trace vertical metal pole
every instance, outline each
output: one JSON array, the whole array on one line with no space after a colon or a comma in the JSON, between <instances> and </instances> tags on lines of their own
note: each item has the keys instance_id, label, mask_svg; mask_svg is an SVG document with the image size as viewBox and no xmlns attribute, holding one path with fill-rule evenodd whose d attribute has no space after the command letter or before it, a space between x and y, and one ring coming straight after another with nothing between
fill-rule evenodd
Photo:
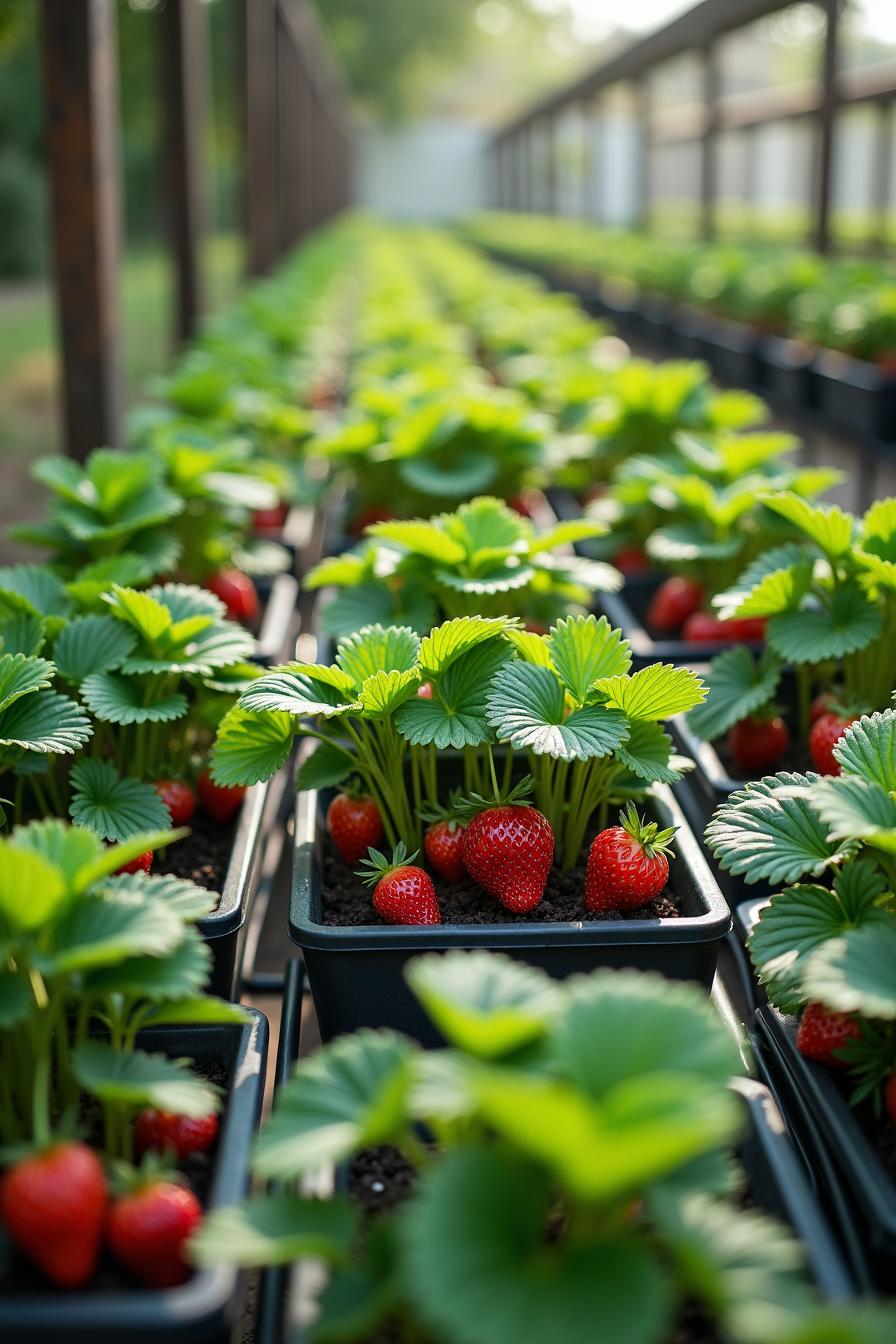
<instances>
[{"instance_id":1,"label":"vertical metal pole","mask_svg":"<svg viewBox=\"0 0 896 1344\"><path fill-rule=\"evenodd\" d=\"M46 143L50 184L55 292L62 353L64 439L67 452L82 460L99 445L119 446L121 439L121 344L118 277L121 219L119 169L116 32L114 0L42 0L41 39L46 112Z\"/></svg>"},{"instance_id":2,"label":"vertical metal pole","mask_svg":"<svg viewBox=\"0 0 896 1344\"><path fill-rule=\"evenodd\" d=\"M544 147L544 169L546 204L547 213L553 215L558 213L558 181L559 177L558 150L560 139L558 132L558 120L550 114L543 122L542 136Z\"/></svg>"},{"instance_id":3,"label":"vertical metal pole","mask_svg":"<svg viewBox=\"0 0 896 1344\"><path fill-rule=\"evenodd\" d=\"M830 223L834 143L836 112L836 85L838 66L838 22L839 0L820 0L826 19L820 82L820 108L817 127L814 245L819 252L826 253L830 248Z\"/></svg>"},{"instance_id":4,"label":"vertical metal pole","mask_svg":"<svg viewBox=\"0 0 896 1344\"><path fill-rule=\"evenodd\" d=\"M247 237L247 267L250 275L261 275L270 269L277 257L279 246L279 210L277 172L277 39L276 0L243 0L244 50L244 212Z\"/></svg>"},{"instance_id":5,"label":"vertical metal pole","mask_svg":"<svg viewBox=\"0 0 896 1344\"><path fill-rule=\"evenodd\" d=\"M720 87L718 53L715 44L710 44L703 50L702 59L704 122L701 143L700 184L700 203L701 209L700 230L703 240L710 241L715 237L716 229L718 106Z\"/></svg>"},{"instance_id":6,"label":"vertical metal pole","mask_svg":"<svg viewBox=\"0 0 896 1344\"><path fill-rule=\"evenodd\" d=\"M580 214L582 218L589 219L591 215L594 180L595 131L596 125L594 114L595 105L593 100L585 99L579 105L580 112L581 148L582 159L581 164L580 195Z\"/></svg>"},{"instance_id":7,"label":"vertical metal pole","mask_svg":"<svg viewBox=\"0 0 896 1344\"><path fill-rule=\"evenodd\" d=\"M637 182L636 221L637 227L642 230L648 230L650 226L651 202L651 174L652 128L649 79L645 73L634 84L636 116L639 141L638 176Z\"/></svg>"},{"instance_id":8,"label":"vertical metal pole","mask_svg":"<svg viewBox=\"0 0 896 1344\"><path fill-rule=\"evenodd\" d=\"M201 249L206 204L203 186L204 136L207 125L207 55L204 7L200 0L168 0L161 14L160 48L164 114L164 160L165 192L176 279L175 335L179 343L193 337L202 307Z\"/></svg>"},{"instance_id":9,"label":"vertical metal pole","mask_svg":"<svg viewBox=\"0 0 896 1344\"><path fill-rule=\"evenodd\" d=\"M749 126L744 129L745 151L744 176L743 181L744 214L748 232L753 232L757 213L759 177L759 126Z\"/></svg>"}]
</instances>

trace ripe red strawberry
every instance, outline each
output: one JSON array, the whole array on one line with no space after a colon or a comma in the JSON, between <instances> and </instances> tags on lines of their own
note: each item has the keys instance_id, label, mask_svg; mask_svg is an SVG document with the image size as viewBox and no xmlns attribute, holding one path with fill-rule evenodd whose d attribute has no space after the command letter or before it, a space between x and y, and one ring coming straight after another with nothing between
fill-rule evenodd
<instances>
[{"instance_id":1,"label":"ripe red strawberry","mask_svg":"<svg viewBox=\"0 0 896 1344\"><path fill-rule=\"evenodd\" d=\"M90 1280L97 1266L107 1205L107 1189L101 1161L92 1149L79 1142L60 1142L41 1152L22 1159L7 1171L0 1181L0 1215L13 1242L24 1251L55 1284L68 1288L81 1287Z\"/></svg>"},{"instance_id":2,"label":"ripe red strawberry","mask_svg":"<svg viewBox=\"0 0 896 1344\"><path fill-rule=\"evenodd\" d=\"M133 859L114 870L115 874L131 874L142 872L149 874L151 872L153 863L153 850L145 851L138 855Z\"/></svg>"},{"instance_id":3,"label":"ripe red strawberry","mask_svg":"<svg viewBox=\"0 0 896 1344\"><path fill-rule=\"evenodd\" d=\"M432 687L431 683L427 681L420 684L420 685L417 689L417 697L423 699L431 700L433 695Z\"/></svg>"},{"instance_id":4,"label":"ripe red strawberry","mask_svg":"<svg viewBox=\"0 0 896 1344\"><path fill-rule=\"evenodd\" d=\"M694 580L679 576L673 576L660 584L650 601L647 611L647 625L658 632L668 632L677 631L691 615L698 610L703 597L702 587Z\"/></svg>"},{"instance_id":5,"label":"ripe red strawberry","mask_svg":"<svg viewBox=\"0 0 896 1344\"><path fill-rule=\"evenodd\" d=\"M196 792L200 803L207 814L220 824L224 825L232 820L240 806L246 793L245 786L224 786L216 784L207 771L197 778Z\"/></svg>"},{"instance_id":6,"label":"ripe red strawberry","mask_svg":"<svg viewBox=\"0 0 896 1344\"><path fill-rule=\"evenodd\" d=\"M620 549L613 557L613 563L618 570L627 575L646 573L651 567L650 560L642 547L633 545Z\"/></svg>"},{"instance_id":7,"label":"ripe red strawberry","mask_svg":"<svg viewBox=\"0 0 896 1344\"><path fill-rule=\"evenodd\" d=\"M638 909L661 893L667 883L669 871L668 848L676 828L660 830L655 822L648 823L639 817L634 805L630 803L620 815L620 825L601 831L591 844L586 871L586 906L593 911Z\"/></svg>"},{"instance_id":8,"label":"ripe red strawberry","mask_svg":"<svg viewBox=\"0 0 896 1344\"><path fill-rule=\"evenodd\" d=\"M241 571L232 567L223 567L206 579L205 587L219 597L224 604L230 619L239 622L250 623L256 620L260 613L260 604L258 594L252 579Z\"/></svg>"},{"instance_id":9,"label":"ripe red strawberry","mask_svg":"<svg viewBox=\"0 0 896 1344\"><path fill-rule=\"evenodd\" d=\"M429 863L446 882L454 884L462 881L465 875L463 856L463 843L466 828L455 819L442 818L430 825L424 834L424 852Z\"/></svg>"},{"instance_id":10,"label":"ripe red strawberry","mask_svg":"<svg viewBox=\"0 0 896 1344\"><path fill-rule=\"evenodd\" d=\"M149 1176L139 1176L133 1186L115 1202L109 1212L106 1224L107 1244L119 1263L141 1281L158 1288L174 1287L189 1278L190 1268L183 1254L185 1244L203 1219L201 1206L193 1191L160 1176L151 1167Z\"/></svg>"},{"instance_id":11,"label":"ripe red strawberry","mask_svg":"<svg viewBox=\"0 0 896 1344\"><path fill-rule=\"evenodd\" d=\"M327 830L335 847L346 864L355 864L367 854L368 849L378 847L384 839L384 829L377 805L371 797L346 792L335 795L329 806L326 817Z\"/></svg>"},{"instance_id":12,"label":"ripe red strawberry","mask_svg":"<svg viewBox=\"0 0 896 1344\"><path fill-rule=\"evenodd\" d=\"M820 716L814 723L809 734L808 745L815 769L822 775L838 775L842 772L840 764L833 755L833 749L843 736L849 725L857 720L857 715L842 716L839 712L829 711Z\"/></svg>"},{"instance_id":13,"label":"ripe red strawberry","mask_svg":"<svg viewBox=\"0 0 896 1344\"><path fill-rule=\"evenodd\" d=\"M684 640L691 643L726 643L735 641L737 637L733 628L734 622L720 620L706 612L696 611L684 623L681 633Z\"/></svg>"},{"instance_id":14,"label":"ripe red strawberry","mask_svg":"<svg viewBox=\"0 0 896 1344\"><path fill-rule=\"evenodd\" d=\"M373 906L379 916L388 923L411 925L436 925L441 923L441 916L432 880L424 870L412 863L417 851L408 856L404 842L399 842L390 861L384 854L374 848L369 851L369 856L358 873L366 885L374 887Z\"/></svg>"},{"instance_id":15,"label":"ripe red strawberry","mask_svg":"<svg viewBox=\"0 0 896 1344\"><path fill-rule=\"evenodd\" d=\"M136 1119L134 1133L135 1147L138 1154L142 1156L146 1151L172 1152L179 1160L192 1153L208 1151L215 1139L218 1131L218 1118L214 1113L203 1117L194 1117L151 1109L140 1112Z\"/></svg>"},{"instance_id":16,"label":"ripe red strawberry","mask_svg":"<svg viewBox=\"0 0 896 1344\"><path fill-rule=\"evenodd\" d=\"M820 1003L811 1001L804 1010L799 1025L796 1040L797 1049L806 1057L816 1062L839 1068L846 1068L846 1062L835 1054L848 1040L860 1037L861 1031L858 1019L848 1014L830 1010Z\"/></svg>"},{"instance_id":17,"label":"ripe red strawberry","mask_svg":"<svg viewBox=\"0 0 896 1344\"><path fill-rule=\"evenodd\" d=\"M277 532L281 530L286 520L288 512L288 505L282 501L275 506L254 510L252 514L252 526L255 531L263 533Z\"/></svg>"},{"instance_id":18,"label":"ripe red strawberry","mask_svg":"<svg viewBox=\"0 0 896 1344\"><path fill-rule=\"evenodd\" d=\"M190 821L195 811L197 803L196 795L189 785L179 780L167 779L155 782L155 787L170 814L172 826L179 827Z\"/></svg>"},{"instance_id":19,"label":"ripe red strawberry","mask_svg":"<svg viewBox=\"0 0 896 1344\"><path fill-rule=\"evenodd\" d=\"M815 696L811 702L810 711L810 720L813 724L823 715L833 711L838 703L835 693L831 691L824 691Z\"/></svg>"},{"instance_id":20,"label":"ripe red strawberry","mask_svg":"<svg viewBox=\"0 0 896 1344\"><path fill-rule=\"evenodd\" d=\"M530 805L516 801L517 792L507 800L478 811L467 824L463 839L462 854L464 865L473 879L507 908L517 913L532 910L541 900L549 877L554 853L554 835L550 824L543 814Z\"/></svg>"},{"instance_id":21,"label":"ripe red strawberry","mask_svg":"<svg viewBox=\"0 0 896 1344\"><path fill-rule=\"evenodd\" d=\"M739 641L757 643L761 642L765 639L766 631L766 617L735 617L725 624L730 625L732 638Z\"/></svg>"},{"instance_id":22,"label":"ripe red strawberry","mask_svg":"<svg viewBox=\"0 0 896 1344\"><path fill-rule=\"evenodd\" d=\"M789 745L790 737L788 727L782 718L776 715L772 717L749 715L734 725L729 734L729 746L737 764L744 770L752 773L768 769L781 757Z\"/></svg>"},{"instance_id":23,"label":"ripe red strawberry","mask_svg":"<svg viewBox=\"0 0 896 1344\"><path fill-rule=\"evenodd\" d=\"M885 1085L884 1090L884 1105L890 1120L896 1123L896 1071L890 1075Z\"/></svg>"}]
</instances>

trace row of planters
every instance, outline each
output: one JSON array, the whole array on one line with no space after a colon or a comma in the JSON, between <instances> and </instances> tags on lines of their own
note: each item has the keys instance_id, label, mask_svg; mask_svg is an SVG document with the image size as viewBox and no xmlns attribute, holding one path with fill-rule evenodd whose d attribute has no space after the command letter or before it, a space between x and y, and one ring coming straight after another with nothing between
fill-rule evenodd
<instances>
[{"instance_id":1,"label":"row of planters","mask_svg":"<svg viewBox=\"0 0 896 1344\"><path fill-rule=\"evenodd\" d=\"M706 359L725 382L760 389L779 410L805 416L848 434L896 442L896 277L889 261L866 258L831 260L787 245L715 245L605 230L574 220L492 214L464 222L462 236L505 259L531 265L552 282L574 289L594 308L612 317L624 332L663 348Z\"/></svg>"},{"instance_id":2,"label":"row of planters","mask_svg":"<svg viewBox=\"0 0 896 1344\"><path fill-rule=\"evenodd\" d=\"M671 731L717 706L717 678L636 650L606 611L634 554L695 567L707 615L772 543L791 558L743 587L743 599L785 590L808 612L833 610L831 586L861 591L871 612L850 655L884 637L882 586L858 552L888 563L886 513L864 521L863 545L821 544L806 517L843 529L839 514L810 501L830 480L788 466L754 396L715 393L698 368L632 366L620 344L565 298L488 264L451 241L350 220L327 233L206 337L137 428L150 437L108 470L113 483L136 455L158 463L166 435L249 440L251 459L287 462L301 500L322 489L329 531L358 532L305 578L318 597L318 659L264 669L238 641L249 636L172 562L137 586L110 585L88 613L56 612L32 657L62 678L55 644L82 619L112 622L80 634L82 660L122 628L138 639L105 668L65 682L67 713L78 715L83 739L50 768L55 790L24 784L0 877L0 935L8 955L10 1088L0 1098L4 1129L3 1219L15 1249L0 1301L21 1337L182 1333L190 1339L223 1337L241 1300L234 1267L298 1266L264 1278L257 1338L492 1344L601 1330L625 1340L884 1344L896 1324L892 1308L854 1300L869 1283L830 1232L765 1087L742 1079L737 1044L707 996L733 916L683 809L695 797ZM157 758L177 749L179 785L209 764L209 788L237 801L283 777L299 743L290 937L301 948L325 1045L283 1089L256 1151L256 1176L272 1190L238 1209L263 1072L264 1022L203 993L211 962L203 924L218 898L144 856L189 847L179 831L130 834L116 853L86 811L60 822L80 763L159 796ZM117 1230L120 1199L150 1195L176 1158L197 1202L166 1246L178 1278L152 1299L133 1282L151 1260L149 1231L138 1223L130 1263ZM70 1205L44 1170L71 1147L99 1173L92 1261L67 1281L43 1255ZM697 488L650 477L642 537L601 515L635 458L676 482L710 476L720 519ZM856 831L811 872L824 893L876 850ZM662 530L726 547L730 567L651 546ZM809 689L852 694L862 677L825 657L811 659ZM749 660L778 617L714 635ZM296 1052L299 981L289 976L279 1078ZM138 717L99 721L93 677L135 706ZM558 485L596 502L558 521L541 492ZM201 1040L202 1023L240 1035L244 1054ZM881 1052L869 1095L885 1092L894 1057ZM879 864L873 906L886 914L890 874ZM11 640L33 614L10 599ZM60 894L21 911L23 888ZM210 1123L212 1089L223 1095L223 1125ZM91 1289L74 1297L49 1291L47 1282ZM773 648L782 680L797 659ZM165 1053L193 1065L162 1075ZM869 655L863 695L882 666Z\"/></svg>"},{"instance_id":3,"label":"row of planters","mask_svg":"<svg viewBox=\"0 0 896 1344\"><path fill-rule=\"evenodd\" d=\"M303 450L341 384L353 233L350 223L321 238L205 333L149 404L135 412L127 451L96 450L83 466L59 457L38 462L35 473L50 495L45 519L14 529L15 540L41 547L43 559L0 569L0 766L6 835L0 841L0 1334L9 1339L227 1339L243 1297L237 1271L220 1266L196 1270L185 1248L209 1211L235 1202L248 1188L248 1147L261 1112L268 1030L264 1016L230 1002L237 990L241 933L256 883L271 808L267 787L225 789L213 781L207 767L217 724L239 692L288 651L297 593L291 507L315 499Z\"/></svg>"},{"instance_id":4,"label":"row of planters","mask_svg":"<svg viewBox=\"0 0 896 1344\"><path fill-rule=\"evenodd\" d=\"M792 440L756 429L764 413L754 397L715 393L699 369L637 366L638 396L618 345L565 300L433 236L381 234L360 300L343 411L316 444L347 485L349 527L366 523L363 540L323 561L307 579L319 597L319 662L291 662L258 678L220 724L212 772L226 786L275 774L300 740L290 937L301 948L325 1045L284 1088L257 1149L256 1172L272 1193L212 1219L195 1244L199 1262L297 1267L267 1278L261 1338L493 1341L588 1333L597 1321L616 1337L649 1340L886 1338L895 1323L890 1308L818 1306L855 1292L856 1270L829 1231L761 1086L729 1093L732 1041L704 1001L731 914L676 798L691 799L687 768L665 727L716 708L716 694L684 662L708 644L681 641L677 666L633 649L606 612L630 562L663 564L690 586L691 605L717 624L710 639L752 662L779 607L734 621L715 604L772 546L810 579L780 578L797 608L824 608L837 581L882 606L849 546L829 570L807 519L842 519L812 500L833 478L787 465ZM705 1096L729 1111L742 1169L734 1202L707 1172L725 1143L711 1121L696 1156L673 1117L716 1040L727 1053ZM649 477L635 535L601 512L637 455ZM602 492L588 516L552 517L537 489L558 482L581 496ZM847 674L815 647L809 690L846 694ZM787 1234L759 1211L776 1213L802 1241L809 1273L793 1275ZM864 520L863 553L885 550L882 516ZM865 614L854 651L884 634ZM760 1245L789 1282L776 1286ZM885 679L880 647L864 661L873 668ZM771 652L786 671L793 655Z\"/></svg>"}]
</instances>

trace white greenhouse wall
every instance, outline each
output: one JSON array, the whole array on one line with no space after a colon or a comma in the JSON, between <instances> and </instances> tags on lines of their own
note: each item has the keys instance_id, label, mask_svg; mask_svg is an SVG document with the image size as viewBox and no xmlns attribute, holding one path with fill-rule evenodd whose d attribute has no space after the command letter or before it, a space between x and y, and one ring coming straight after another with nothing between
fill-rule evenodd
<instances>
[{"instance_id":1,"label":"white greenhouse wall","mask_svg":"<svg viewBox=\"0 0 896 1344\"><path fill-rule=\"evenodd\" d=\"M358 138L356 165L356 200L360 207L394 219L442 220L481 209L487 204L486 172L488 132L480 126L455 120L430 119L395 129L367 128Z\"/></svg>"}]
</instances>

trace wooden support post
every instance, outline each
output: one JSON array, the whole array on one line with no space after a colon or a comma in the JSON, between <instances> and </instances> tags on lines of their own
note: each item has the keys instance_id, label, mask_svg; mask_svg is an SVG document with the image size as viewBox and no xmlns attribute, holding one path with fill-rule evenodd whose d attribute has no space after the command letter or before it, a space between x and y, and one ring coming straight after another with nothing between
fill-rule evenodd
<instances>
[{"instance_id":1,"label":"wooden support post","mask_svg":"<svg viewBox=\"0 0 896 1344\"><path fill-rule=\"evenodd\" d=\"M702 52L703 80L704 126L701 139L700 184L700 201L701 211L700 230L703 240L710 241L715 237L716 229L717 161L719 78L717 48L711 43Z\"/></svg>"},{"instance_id":2,"label":"wooden support post","mask_svg":"<svg viewBox=\"0 0 896 1344\"><path fill-rule=\"evenodd\" d=\"M305 159L308 91L303 59L291 30L284 22L278 10L277 21L277 92L279 208L278 220L280 249L286 249L293 245L305 230L307 175Z\"/></svg>"},{"instance_id":3,"label":"wooden support post","mask_svg":"<svg viewBox=\"0 0 896 1344\"><path fill-rule=\"evenodd\" d=\"M65 446L69 453L82 461L94 447L121 444L121 340L118 287L121 218L119 176L115 0L43 0L41 41L46 110L46 140L50 185L55 285L63 368Z\"/></svg>"},{"instance_id":4,"label":"wooden support post","mask_svg":"<svg viewBox=\"0 0 896 1344\"><path fill-rule=\"evenodd\" d=\"M160 48L164 114L164 185L176 279L175 335L179 343L190 339L195 333L203 302L201 244L205 218L204 163L204 142L207 125L207 54L204 7L200 0L168 0L160 15L161 37Z\"/></svg>"},{"instance_id":5,"label":"wooden support post","mask_svg":"<svg viewBox=\"0 0 896 1344\"><path fill-rule=\"evenodd\" d=\"M245 55L244 86L244 213L247 238L247 268L250 275L257 276L266 273L276 261L279 251L279 201L277 175L277 71L276 48L277 40L275 0L242 0Z\"/></svg>"},{"instance_id":6,"label":"wooden support post","mask_svg":"<svg viewBox=\"0 0 896 1344\"><path fill-rule=\"evenodd\" d=\"M826 20L822 62L820 74L821 94L817 128L815 193L814 208L815 218L813 236L814 245L819 252L825 253L830 250L830 224L836 108L836 87L838 68L839 0L821 0Z\"/></svg>"}]
</instances>

